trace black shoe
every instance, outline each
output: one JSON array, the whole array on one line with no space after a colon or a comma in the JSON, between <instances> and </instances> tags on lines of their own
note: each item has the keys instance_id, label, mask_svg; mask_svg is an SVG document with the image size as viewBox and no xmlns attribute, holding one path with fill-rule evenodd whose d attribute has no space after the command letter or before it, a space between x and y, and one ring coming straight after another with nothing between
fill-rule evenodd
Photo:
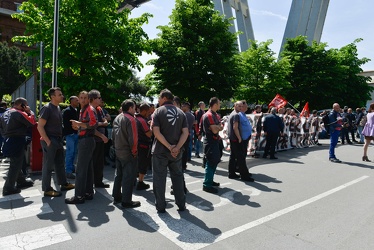
<instances>
[{"instance_id":1,"label":"black shoe","mask_svg":"<svg viewBox=\"0 0 374 250\"><path fill-rule=\"evenodd\" d=\"M24 179L26 180L19 182L17 182L17 188L22 188L20 189L25 188L31 187L35 184L34 183L31 179L29 180Z\"/></svg>"},{"instance_id":2,"label":"black shoe","mask_svg":"<svg viewBox=\"0 0 374 250\"><path fill-rule=\"evenodd\" d=\"M157 213L166 213L166 211L167 210L163 209L158 210L157 208Z\"/></svg>"},{"instance_id":3,"label":"black shoe","mask_svg":"<svg viewBox=\"0 0 374 250\"><path fill-rule=\"evenodd\" d=\"M273 156L271 157L269 158L271 159L278 159L278 158Z\"/></svg>"},{"instance_id":4,"label":"black shoe","mask_svg":"<svg viewBox=\"0 0 374 250\"><path fill-rule=\"evenodd\" d=\"M213 181L212 186L216 186L216 187L220 186L220 183L216 182Z\"/></svg>"},{"instance_id":5,"label":"black shoe","mask_svg":"<svg viewBox=\"0 0 374 250\"><path fill-rule=\"evenodd\" d=\"M65 201L66 204L81 204L85 203L85 199L84 197L80 197L74 196L70 198L66 198Z\"/></svg>"},{"instance_id":6,"label":"black shoe","mask_svg":"<svg viewBox=\"0 0 374 250\"><path fill-rule=\"evenodd\" d=\"M123 208L131 208L140 207L141 205L142 204L138 201L132 201L130 202L122 202L121 204Z\"/></svg>"},{"instance_id":7,"label":"black shoe","mask_svg":"<svg viewBox=\"0 0 374 250\"><path fill-rule=\"evenodd\" d=\"M109 184L99 183L97 184L95 184L95 188L108 188L111 186Z\"/></svg>"},{"instance_id":8,"label":"black shoe","mask_svg":"<svg viewBox=\"0 0 374 250\"><path fill-rule=\"evenodd\" d=\"M195 157L197 158L201 158L199 154L196 154Z\"/></svg>"},{"instance_id":9,"label":"black shoe","mask_svg":"<svg viewBox=\"0 0 374 250\"><path fill-rule=\"evenodd\" d=\"M240 175L239 175L235 173L230 173L228 176L229 179L236 179L240 178Z\"/></svg>"},{"instance_id":10,"label":"black shoe","mask_svg":"<svg viewBox=\"0 0 374 250\"><path fill-rule=\"evenodd\" d=\"M93 200L93 193L86 193L84 197L86 201L87 200Z\"/></svg>"},{"instance_id":11,"label":"black shoe","mask_svg":"<svg viewBox=\"0 0 374 250\"><path fill-rule=\"evenodd\" d=\"M341 161L339 159L335 158L330 158L329 160L332 162L337 163L341 163Z\"/></svg>"},{"instance_id":12,"label":"black shoe","mask_svg":"<svg viewBox=\"0 0 374 250\"><path fill-rule=\"evenodd\" d=\"M181 212L186 210L186 206L180 207L178 205L178 207L177 211Z\"/></svg>"},{"instance_id":13,"label":"black shoe","mask_svg":"<svg viewBox=\"0 0 374 250\"><path fill-rule=\"evenodd\" d=\"M217 189L213 187L211 187L203 186L203 191L210 193L216 194L217 192L218 194L218 189Z\"/></svg>"},{"instance_id":14,"label":"black shoe","mask_svg":"<svg viewBox=\"0 0 374 250\"><path fill-rule=\"evenodd\" d=\"M115 204L122 203L122 199L120 196L119 198L113 197L113 204Z\"/></svg>"},{"instance_id":15,"label":"black shoe","mask_svg":"<svg viewBox=\"0 0 374 250\"><path fill-rule=\"evenodd\" d=\"M241 180L250 182L254 182L254 179L249 176L244 176L240 178L242 179Z\"/></svg>"},{"instance_id":16,"label":"black shoe","mask_svg":"<svg viewBox=\"0 0 374 250\"><path fill-rule=\"evenodd\" d=\"M346 142L351 145L354 144L350 141Z\"/></svg>"},{"instance_id":17,"label":"black shoe","mask_svg":"<svg viewBox=\"0 0 374 250\"><path fill-rule=\"evenodd\" d=\"M15 194L17 194L21 192L21 189L17 188L10 190L3 190L2 195L5 196Z\"/></svg>"},{"instance_id":18,"label":"black shoe","mask_svg":"<svg viewBox=\"0 0 374 250\"><path fill-rule=\"evenodd\" d=\"M150 185L145 183L142 181L143 182L138 182L136 188L136 190L145 190L151 187L150 186Z\"/></svg>"}]
</instances>

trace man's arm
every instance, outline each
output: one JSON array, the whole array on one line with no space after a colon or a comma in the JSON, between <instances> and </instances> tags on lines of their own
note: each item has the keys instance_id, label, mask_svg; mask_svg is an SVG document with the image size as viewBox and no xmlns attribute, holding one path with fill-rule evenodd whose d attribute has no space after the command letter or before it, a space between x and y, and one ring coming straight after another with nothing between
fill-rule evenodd
<instances>
[{"instance_id":1,"label":"man's arm","mask_svg":"<svg viewBox=\"0 0 374 250\"><path fill-rule=\"evenodd\" d=\"M172 146L161 133L160 130L160 128L156 126L153 126L152 129L154 135L157 140L167 148L171 151Z\"/></svg>"},{"instance_id":2,"label":"man's arm","mask_svg":"<svg viewBox=\"0 0 374 250\"><path fill-rule=\"evenodd\" d=\"M172 156L176 158L188 137L189 134L188 129L187 127L183 128L182 129L182 133L176 146L172 145L172 149L171 150Z\"/></svg>"},{"instance_id":3,"label":"man's arm","mask_svg":"<svg viewBox=\"0 0 374 250\"><path fill-rule=\"evenodd\" d=\"M41 118L39 118L38 124L37 128L40 134L40 135L45 142L46 142L46 143L48 147L51 143L50 139L49 138L46 133L45 128L44 128L47 121L45 119Z\"/></svg>"}]
</instances>

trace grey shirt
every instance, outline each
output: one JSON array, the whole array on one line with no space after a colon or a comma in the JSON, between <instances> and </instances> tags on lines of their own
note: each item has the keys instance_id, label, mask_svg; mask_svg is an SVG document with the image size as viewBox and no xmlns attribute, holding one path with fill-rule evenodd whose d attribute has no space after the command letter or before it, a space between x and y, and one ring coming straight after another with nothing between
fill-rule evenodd
<instances>
[{"instance_id":1,"label":"grey shirt","mask_svg":"<svg viewBox=\"0 0 374 250\"><path fill-rule=\"evenodd\" d=\"M182 129L187 127L187 120L185 115L183 111L175 106L170 102L165 102L162 106L156 109L153 115L152 123L152 127L159 127L160 132L171 145L177 145L182 133ZM152 154L170 153L169 149L167 148L155 138L152 148Z\"/></svg>"},{"instance_id":2,"label":"grey shirt","mask_svg":"<svg viewBox=\"0 0 374 250\"><path fill-rule=\"evenodd\" d=\"M40 118L41 118L47 121L44 127L46 133L49 138L49 136L62 137L63 133L62 132L62 127L63 121L61 112L59 106L56 106L51 103L49 103L42 107L40 111Z\"/></svg>"}]
</instances>

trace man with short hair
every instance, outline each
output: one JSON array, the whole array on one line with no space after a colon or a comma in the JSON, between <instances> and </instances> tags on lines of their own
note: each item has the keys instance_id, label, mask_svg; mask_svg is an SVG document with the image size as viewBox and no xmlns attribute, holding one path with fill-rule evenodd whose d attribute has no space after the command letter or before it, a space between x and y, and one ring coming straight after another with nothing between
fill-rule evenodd
<instances>
[{"instance_id":1,"label":"man with short hair","mask_svg":"<svg viewBox=\"0 0 374 250\"><path fill-rule=\"evenodd\" d=\"M209 102L209 110L203 115L202 120L202 129L204 133L203 139L204 147L204 154L206 158L205 167L205 173L203 185L203 191L214 194L219 192L216 187L220 186L220 183L214 181L214 176L217 166L221 159L220 142L221 139L218 132L223 130L223 126L221 125L220 118L217 112L220 108L220 100L216 97L212 97Z\"/></svg>"},{"instance_id":2,"label":"man with short hair","mask_svg":"<svg viewBox=\"0 0 374 250\"><path fill-rule=\"evenodd\" d=\"M156 201L156 208L159 213L165 213L166 204L165 197L167 170L169 168L170 176L172 181L175 200L179 211L185 211L185 205L184 178L182 168L182 162L183 146L188 136L188 127L186 117L182 110L173 105L173 94L167 89L160 91L159 102L160 107L156 109L154 113L151 127L155 138L152 148L153 188Z\"/></svg>"},{"instance_id":3,"label":"man with short hair","mask_svg":"<svg viewBox=\"0 0 374 250\"><path fill-rule=\"evenodd\" d=\"M57 178L57 183L60 187L61 191L69 190L74 188L74 185L67 182L65 170L65 161L63 144L62 123L62 116L59 105L63 101L64 97L60 88L56 87L48 89L48 95L51 99L49 103L42 107L40 111L40 116L37 128L41 137L41 143L43 151L42 185L42 189L44 192L44 196L55 197L61 196L61 192L54 190L51 185L51 179L52 173L54 170Z\"/></svg>"},{"instance_id":4,"label":"man with short hair","mask_svg":"<svg viewBox=\"0 0 374 250\"><path fill-rule=\"evenodd\" d=\"M239 114L240 120L240 133L242 140L242 149L244 158L245 160L248 153L248 148L249 140L251 139L252 131L252 126L246 115L247 109L248 111L248 106L246 100L242 100L242 107ZM252 176L252 174L248 173L249 176Z\"/></svg>"},{"instance_id":5,"label":"man with short hair","mask_svg":"<svg viewBox=\"0 0 374 250\"><path fill-rule=\"evenodd\" d=\"M63 135L65 136L66 144L65 158L66 170L66 177L69 179L75 179L73 172L75 172L74 162L77 152L78 139L78 135L77 130L73 129L70 120L79 120L79 113L78 108L79 104L79 100L77 96L71 96L69 99L70 103L69 107L68 107L62 111L63 121Z\"/></svg>"},{"instance_id":6,"label":"man with short hair","mask_svg":"<svg viewBox=\"0 0 374 250\"><path fill-rule=\"evenodd\" d=\"M150 130L150 126L148 118L147 119L149 112L150 108L149 104L144 102L140 104L139 113L135 115L137 123L138 139L138 155L137 160L138 158L138 181L136 189L139 190L145 190L151 187L144 182L144 177L148 170L151 166L151 159L150 148L152 141L152 131Z\"/></svg>"},{"instance_id":7,"label":"man with short hair","mask_svg":"<svg viewBox=\"0 0 374 250\"><path fill-rule=\"evenodd\" d=\"M267 155L270 155L270 159L278 159L275 155L275 148L279 135L283 135L284 125L283 121L277 114L277 109L273 106L270 111L270 114L265 117L263 124L263 128L264 134L266 137L266 143L264 151L263 158L267 158Z\"/></svg>"},{"instance_id":8,"label":"man with short hair","mask_svg":"<svg viewBox=\"0 0 374 250\"><path fill-rule=\"evenodd\" d=\"M130 99L124 101L121 105L123 113L118 115L114 120L113 125L112 139L116 154L116 171L112 195L114 199L114 203L121 203L122 208L133 208L138 207L142 204L138 201L132 201L133 185L137 175L138 141L137 123L134 116L136 109L136 105L134 101Z\"/></svg>"},{"instance_id":9,"label":"man with short hair","mask_svg":"<svg viewBox=\"0 0 374 250\"><path fill-rule=\"evenodd\" d=\"M13 108L6 110L1 118L0 127L1 133L4 137L3 152L5 156L10 158L10 163L6 181L5 181L2 192L3 196L19 193L21 192L21 187L29 187L33 185L33 181L26 181L22 175L21 169L24 161L26 143L26 136L29 136L29 130L35 123L35 118L25 98L20 97L15 100ZM17 188L14 186L17 180ZM21 184L20 180L24 181Z\"/></svg>"},{"instance_id":10,"label":"man with short hair","mask_svg":"<svg viewBox=\"0 0 374 250\"><path fill-rule=\"evenodd\" d=\"M342 117L340 113L340 106L338 103L334 103L332 112L328 115L329 120L330 138L329 159L332 162L337 163L341 163L341 161L335 157L335 148L338 142L340 132L342 129L343 125L343 121Z\"/></svg>"}]
</instances>

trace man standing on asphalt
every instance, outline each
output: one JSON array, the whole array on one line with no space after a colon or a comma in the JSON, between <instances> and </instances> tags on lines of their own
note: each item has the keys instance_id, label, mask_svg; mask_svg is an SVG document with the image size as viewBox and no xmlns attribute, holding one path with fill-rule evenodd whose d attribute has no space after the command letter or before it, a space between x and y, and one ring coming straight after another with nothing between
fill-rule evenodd
<instances>
[{"instance_id":1,"label":"man standing on asphalt","mask_svg":"<svg viewBox=\"0 0 374 250\"><path fill-rule=\"evenodd\" d=\"M136 116L138 136L138 160L137 164L138 168L138 181L136 189L139 190L145 190L150 188L150 185L145 183L144 180L145 175L150 168L152 163L151 162L151 157L150 148L152 141L152 132L150 129L150 125L147 118L149 113L150 108L149 104L144 102L140 104L139 112Z\"/></svg>"},{"instance_id":2,"label":"man standing on asphalt","mask_svg":"<svg viewBox=\"0 0 374 250\"><path fill-rule=\"evenodd\" d=\"M65 136L66 144L65 158L66 170L66 177L69 179L75 179L73 172L75 172L74 162L77 152L78 139L78 135L77 130L73 129L72 125L70 120L79 120L79 113L78 108L79 104L79 100L77 96L71 96L69 99L71 105L62 111L63 121L63 135Z\"/></svg>"},{"instance_id":3,"label":"man standing on asphalt","mask_svg":"<svg viewBox=\"0 0 374 250\"><path fill-rule=\"evenodd\" d=\"M175 202L178 207L178 211L185 211L185 205L184 178L182 168L182 164L183 146L188 136L188 128L186 116L183 111L173 105L173 94L167 89L165 89L160 92L159 99L159 108L156 109L154 113L151 127L155 138L152 148L153 188L156 201L156 208L159 213L165 213L166 203L165 196L167 169L169 169L173 187L173 191L175 198Z\"/></svg>"},{"instance_id":4,"label":"man standing on asphalt","mask_svg":"<svg viewBox=\"0 0 374 250\"><path fill-rule=\"evenodd\" d=\"M203 115L202 120L202 129L204 133L203 139L204 147L204 154L206 159L205 166L205 175L203 185L203 191L210 193L218 193L218 189L214 188L220 186L220 183L214 182L214 176L217 166L221 159L220 142L221 139L218 133L224 129L220 122L220 118L217 112L220 108L220 100L216 97L212 97L209 102L209 110Z\"/></svg>"},{"instance_id":5,"label":"man standing on asphalt","mask_svg":"<svg viewBox=\"0 0 374 250\"><path fill-rule=\"evenodd\" d=\"M279 135L282 135L283 133L284 128L284 124L282 120L276 113L277 109L274 107L272 107L269 115L266 116L263 123L263 129L266 139L266 143L264 151L263 158L267 158L267 155L270 154L270 159L277 159L277 157L275 157L275 148Z\"/></svg>"},{"instance_id":6,"label":"man standing on asphalt","mask_svg":"<svg viewBox=\"0 0 374 250\"><path fill-rule=\"evenodd\" d=\"M204 116L205 110L205 104L202 100L198 103L199 109L195 111L195 124L194 122L195 128L194 144L195 152L195 156L196 158L200 158L200 154L201 142L199 138L200 134L199 132L199 128L201 121L203 114Z\"/></svg>"},{"instance_id":7,"label":"man standing on asphalt","mask_svg":"<svg viewBox=\"0 0 374 250\"><path fill-rule=\"evenodd\" d=\"M240 178L245 181L249 181L251 182L255 180L249 176L250 174L246 165L246 154L243 153L242 135L240 130L241 126L240 119L240 115L243 105L241 101L237 101L234 105L234 109L231 113L229 117L228 126L227 131L228 129L228 135L230 142L230 156L228 168L229 173L228 176L231 179L236 179ZM236 167L238 166L240 175L236 175Z\"/></svg>"},{"instance_id":8,"label":"man standing on asphalt","mask_svg":"<svg viewBox=\"0 0 374 250\"><path fill-rule=\"evenodd\" d=\"M1 133L4 137L3 154L10 158L10 165L6 181L5 181L2 194L4 196L19 193L21 192L20 187L29 187L33 185L33 182L24 181L24 183L17 183L17 189L15 186L16 179L20 180L19 175L22 174L21 170L24 160L26 142L26 138L29 134L29 130L35 123L35 118L25 98L20 97L15 100L13 108L5 111L1 119L0 127Z\"/></svg>"},{"instance_id":9,"label":"man standing on asphalt","mask_svg":"<svg viewBox=\"0 0 374 250\"><path fill-rule=\"evenodd\" d=\"M340 113L340 106L338 103L334 103L332 112L328 115L329 120L330 138L329 159L332 162L337 163L341 163L341 161L335 157L335 148L338 142L340 132L342 128L343 121L342 117Z\"/></svg>"},{"instance_id":10,"label":"man standing on asphalt","mask_svg":"<svg viewBox=\"0 0 374 250\"><path fill-rule=\"evenodd\" d=\"M248 148L249 140L251 139L252 131L252 126L246 115L247 109L248 111L248 106L246 100L242 100L242 106L240 114L239 112L240 122L240 132L242 140L242 147L244 159L246 159L246 157L248 153ZM249 176L252 176L252 174L248 173Z\"/></svg>"},{"instance_id":11,"label":"man standing on asphalt","mask_svg":"<svg viewBox=\"0 0 374 250\"><path fill-rule=\"evenodd\" d=\"M184 149L182 161L182 166L184 170L187 168L187 162L190 161L191 161L191 151L190 144L192 143L193 127L195 121L195 117L194 116L191 112L190 106L191 106L189 102L184 102L182 105L182 109L186 116L188 127L189 135L184 145Z\"/></svg>"},{"instance_id":12,"label":"man standing on asphalt","mask_svg":"<svg viewBox=\"0 0 374 250\"><path fill-rule=\"evenodd\" d=\"M40 109L40 116L37 128L41 137L41 143L43 151L42 185L42 189L44 192L44 196L56 197L61 196L61 192L56 191L52 188L51 183L52 172L55 171L57 179L57 183L62 191L73 189L75 186L67 182L65 171L65 163L63 143L62 132L62 116L59 105L63 101L64 97L60 88L54 87L48 90L48 96L50 97L51 101Z\"/></svg>"},{"instance_id":13,"label":"man standing on asphalt","mask_svg":"<svg viewBox=\"0 0 374 250\"><path fill-rule=\"evenodd\" d=\"M138 138L137 123L134 115L136 111L136 105L134 101L130 99L124 101L121 105L123 113L119 114L114 120L113 125L112 139L116 154L116 171L112 195L114 199L114 203L121 203L123 208L133 208L138 207L142 204L138 201L133 201L132 197L134 181L136 180L138 155Z\"/></svg>"}]
</instances>

